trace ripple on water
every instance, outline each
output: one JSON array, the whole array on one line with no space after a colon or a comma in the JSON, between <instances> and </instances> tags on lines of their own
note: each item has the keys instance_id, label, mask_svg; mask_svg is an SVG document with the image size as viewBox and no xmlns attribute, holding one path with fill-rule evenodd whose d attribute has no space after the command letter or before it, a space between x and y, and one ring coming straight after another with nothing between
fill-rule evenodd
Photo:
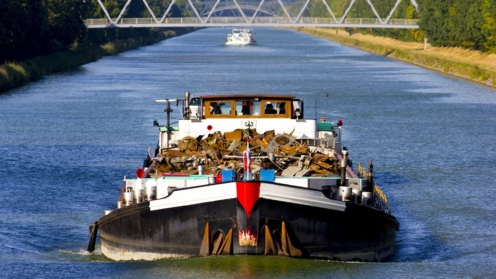
<instances>
[{"instance_id":1,"label":"ripple on water","mask_svg":"<svg viewBox=\"0 0 496 279\"><path fill-rule=\"evenodd\" d=\"M277 277L302 278L372 278L495 277L496 228L493 220L496 209L493 199L496 171L496 96L494 90L292 31L266 28L254 30L260 46L245 48L230 48L222 46L228 29L209 28L87 64L75 70L48 76L39 81L0 95L0 219L0 274L7 274L14 278L47 277L80 278L84 277L155 278L272 278ZM374 161L376 182L386 193L393 212L402 225L397 237L397 253L390 263L350 263L274 258L228 257L119 263L106 260L99 250L91 255L84 253L89 237L88 226L102 215L104 210L115 208L123 175L132 176L136 167L141 165L147 149L156 145L156 130L152 126L153 119L165 124L163 108L152 100L182 97L185 91L196 93L252 93L293 94L305 99L306 118L325 116L334 122L340 118L344 120L343 139L355 163Z\"/></svg>"}]
</instances>

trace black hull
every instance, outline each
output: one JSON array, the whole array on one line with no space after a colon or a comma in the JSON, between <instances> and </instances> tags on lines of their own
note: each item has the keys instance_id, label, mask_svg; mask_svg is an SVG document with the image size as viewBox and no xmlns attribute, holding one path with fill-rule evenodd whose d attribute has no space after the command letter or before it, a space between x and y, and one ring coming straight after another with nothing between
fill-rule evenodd
<instances>
[{"instance_id":1,"label":"black hull","mask_svg":"<svg viewBox=\"0 0 496 279\"><path fill-rule=\"evenodd\" d=\"M207 222L209 227L210 239L220 232L225 236L232 228L232 245L230 255L263 255L266 250L264 229L266 224L275 239L281 234L283 221L284 221L291 244L302 253L302 257L349 261L383 261L394 254L395 239L398 222L393 216L374 208L347 202L345 210L341 211L261 198L256 202L254 214L258 223L253 226L259 232L257 246L240 246L238 239L239 222L237 213L240 209L237 198L151 211L147 202L119 209L101 218L99 223L103 255L114 260L151 260L172 257L190 257L199 256Z\"/></svg>"}]
</instances>

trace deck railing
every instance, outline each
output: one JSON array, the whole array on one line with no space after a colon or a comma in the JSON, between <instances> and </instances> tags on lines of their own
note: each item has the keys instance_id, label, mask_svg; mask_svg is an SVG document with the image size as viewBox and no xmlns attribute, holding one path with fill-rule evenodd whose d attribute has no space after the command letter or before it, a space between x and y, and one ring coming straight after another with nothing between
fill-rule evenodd
<instances>
[{"instance_id":1,"label":"deck railing","mask_svg":"<svg viewBox=\"0 0 496 279\"><path fill-rule=\"evenodd\" d=\"M318 146L330 148L330 147L334 148L334 143L335 139L331 138L301 138L294 140L302 145L309 146Z\"/></svg>"},{"instance_id":2,"label":"deck railing","mask_svg":"<svg viewBox=\"0 0 496 279\"><path fill-rule=\"evenodd\" d=\"M335 139L333 138L299 138L294 141L298 142L300 145L311 146L321 147L330 148L335 148Z\"/></svg>"},{"instance_id":3,"label":"deck railing","mask_svg":"<svg viewBox=\"0 0 496 279\"><path fill-rule=\"evenodd\" d=\"M390 212L388 204L388 200L386 195L378 185L374 183L374 193L373 191L374 199L374 206L379 209L386 212ZM369 174L363 166L359 163L358 164L358 173L364 178L369 179L370 174Z\"/></svg>"}]
</instances>

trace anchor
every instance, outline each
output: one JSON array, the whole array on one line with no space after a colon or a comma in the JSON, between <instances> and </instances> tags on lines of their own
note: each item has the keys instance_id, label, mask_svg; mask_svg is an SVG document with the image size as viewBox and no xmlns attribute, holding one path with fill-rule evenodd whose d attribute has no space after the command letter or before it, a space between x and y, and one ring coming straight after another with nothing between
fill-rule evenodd
<instances>
[{"instance_id":1,"label":"anchor","mask_svg":"<svg viewBox=\"0 0 496 279\"><path fill-rule=\"evenodd\" d=\"M285 221L282 221L281 226L281 231L276 230L271 234L268 224L264 225L263 229L265 237L265 243L264 256L275 255L273 256L294 257L303 257L303 252L292 244L286 225ZM208 222L205 225L205 229L199 253L199 256L222 255L232 255L233 252L232 247L232 240L233 228L230 229L225 237L223 232L218 229L211 241L210 236L210 226Z\"/></svg>"},{"instance_id":2,"label":"anchor","mask_svg":"<svg viewBox=\"0 0 496 279\"><path fill-rule=\"evenodd\" d=\"M264 227L265 241L265 245L264 256L271 255L277 255L277 249L274 242L268 226L269 225L265 225Z\"/></svg>"},{"instance_id":3,"label":"anchor","mask_svg":"<svg viewBox=\"0 0 496 279\"><path fill-rule=\"evenodd\" d=\"M212 241L210 241L210 227L207 221L205 228L203 237L199 253L199 256L222 255L232 255L232 228L230 229L225 238L224 237L224 233L220 230L215 234Z\"/></svg>"},{"instance_id":4,"label":"anchor","mask_svg":"<svg viewBox=\"0 0 496 279\"><path fill-rule=\"evenodd\" d=\"M288 257L302 257L303 255L302 251L294 246L292 243L287 230L285 221L282 221L281 228L281 233L280 233L278 241L274 241L268 225L266 223L264 232L265 234L265 246L264 255L274 255ZM280 231L276 230L273 234L275 235Z\"/></svg>"}]
</instances>

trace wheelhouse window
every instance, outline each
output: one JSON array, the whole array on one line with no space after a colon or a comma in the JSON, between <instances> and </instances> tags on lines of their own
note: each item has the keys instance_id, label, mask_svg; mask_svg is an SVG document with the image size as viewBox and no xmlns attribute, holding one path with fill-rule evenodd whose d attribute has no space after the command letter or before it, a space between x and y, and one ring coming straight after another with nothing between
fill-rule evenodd
<instances>
[{"instance_id":1,"label":"wheelhouse window","mask_svg":"<svg viewBox=\"0 0 496 279\"><path fill-rule=\"evenodd\" d=\"M287 116L287 112L286 108L290 105L288 101L274 100L268 100L263 102L263 107L264 115L266 115L270 117L277 117L282 116L280 117L285 117Z\"/></svg>"},{"instance_id":2,"label":"wheelhouse window","mask_svg":"<svg viewBox=\"0 0 496 279\"><path fill-rule=\"evenodd\" d=\"M238 116L245 116L243 117L250 116L260 116L260 108L261 108L259 100L236 100L236 111L235 115Z\"/></svg>"},{"instance_id":3,"label":"wheelhouse window","mask_svg":"<svg viewBox=\"0 0 496 279\"><path fill-rule=\"evenodd\" d=\"M207 101L205 105L205 107L207 111L206 116L214 117L217 116L221 117L226 116L231 116L233 106L231 101L228 101L217 100L213 101Z\"/></svg>"},{"instance_id":4,"label":"wheelhouse window","mask_svg":"<svg viewBox=\"0 0 496 279\"><path fill-rule=\"evenodd\" d=\"M285 118L290 116L291 108L291 103L289 100L265 99L267 100L262 100L260 103L261 114L262 118Z\"/></svg>"},{"instance_id":5,"label":"wheelhouse window","mask_svg":"<svg viewBox=\"0 0 496 279\"><path fill-rule=\"evenodd\" d=\"M233 96L233 99L227 98L218 99L211 98L204 100L203 107L203 115L207 118L226 118L230 117L243 118L302 118L302 102L299 100L292 100L288 98L251 98L239 97ZM294 112L296 108L297 113Z\"/></svg>"}]
</instances>

